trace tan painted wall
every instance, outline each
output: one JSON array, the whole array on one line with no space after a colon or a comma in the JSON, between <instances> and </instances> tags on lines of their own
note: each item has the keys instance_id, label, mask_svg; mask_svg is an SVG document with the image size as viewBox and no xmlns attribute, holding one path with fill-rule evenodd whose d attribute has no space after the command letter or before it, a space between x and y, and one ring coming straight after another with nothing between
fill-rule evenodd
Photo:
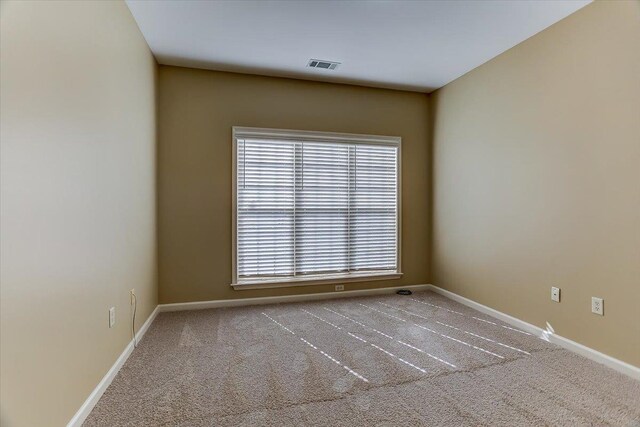
<instances>
[{"instance_id":1,"label":"tan painted wall","mask_svg":"<svg viewBox=\"0 0 640 427\"><path fill-rule=\"evenodd\" d=\"M544 328L548 321L558 334L640 367L640 1L605 1L594 3L439 90L431 96L434 115L434 284ZM590 313L590 296L604 297L605 317ZM550 301L550 286L562 287L562 303Z\"/></svg>"},{"instance_id":2,"label":"tan painted wall","mask_svg":"<svg viewBox=\"0 0 640 427\"><path fill-rule=\"evenodd\" d=\"M257 290L234 291L231 287L231 246L232 126L246 126L374 134L402 136L403 213L402 257L404 277L400 280L347 284L345 290L427 283L429 279L429 163L427 116L428 98L422 94L342 85L161 66L159 73L159 254L160 302L165 303L333 291L333 285Z\"/></svg>"},{"instance_id":3,"label":"tan painted wall","mask_svg":"<svg viewBox=\"0 0 640 427\"><path fill-rule=\"evenodd\" d=\"M140 327L157 303L155 244L155 62L124 2L91 1L1 3L0 113L1 167L1 408L0 423L4 426L65 426L131 339L129 288L136 288L139 301L137 323ZM117 308L116 328L108 329L108 307Z\"/></svg>"}]
</instances>

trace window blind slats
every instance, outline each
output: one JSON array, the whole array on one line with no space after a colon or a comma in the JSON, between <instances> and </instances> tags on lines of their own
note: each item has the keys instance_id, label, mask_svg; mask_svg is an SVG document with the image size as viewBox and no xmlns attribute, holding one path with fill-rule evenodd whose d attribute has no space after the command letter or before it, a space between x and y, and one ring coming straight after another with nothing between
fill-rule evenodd
<instances>
[{"instance_id":1,"label":"window blind slats","mask_svg":"<svg viewBox=\"0 0 640 427\"><path fill-rule=\"evenodd\" d=\"M254 278L284 277L369 271L398 271L397 239L398 233L398 189L397 174L398 150L396 145L370 145L359 143L303 141L243 138L236 141L237 276L239 280Z\"/></svg>"}]
</instances>

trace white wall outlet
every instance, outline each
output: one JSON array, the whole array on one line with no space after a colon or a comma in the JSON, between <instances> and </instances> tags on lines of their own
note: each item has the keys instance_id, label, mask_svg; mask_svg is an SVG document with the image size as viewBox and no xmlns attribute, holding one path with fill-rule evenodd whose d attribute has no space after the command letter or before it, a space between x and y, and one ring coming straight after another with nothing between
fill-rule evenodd
<instances>
[{"instance_id":1,"label":"white wall outlet","mask_svg":"<svg viewBox=\"0 0 640 427\"><path fill-rule=\"evenodd\" d=\"M344 285L335 285L335 291L344 291Z\"/></svg>"},{"instance_id":2,"label":"white wall outlet","mask_svg":"<svg viewBox=\"0 0 640 427\"><path fill-rule=\"evenodd\" d=\"M592 310L592 314L593 313L603 316L603 299L601 298L596 297L592 297L591 306Z\"/></svg>"},{"instance_id":3,"label":"white wall outlet","mask_svg":"<svg viewBox=\"0 0 640 427\"><path fill-rule=\"evenodd\" d=\"M115 325L116 319L115 315L116 317L115 307L111 307L109 310L109 328L111 328Z\"/></svg>"},{"instance_id":4,"label":"white wall outlet","mask_svg":"<svg viewBox=\"0 0 640 427\"><path fill-rule=\"evenodd\" d=\"M551 287L551 300L559 303L560 301L560 288L556 287Z\"/></svg>"}]
</instances>

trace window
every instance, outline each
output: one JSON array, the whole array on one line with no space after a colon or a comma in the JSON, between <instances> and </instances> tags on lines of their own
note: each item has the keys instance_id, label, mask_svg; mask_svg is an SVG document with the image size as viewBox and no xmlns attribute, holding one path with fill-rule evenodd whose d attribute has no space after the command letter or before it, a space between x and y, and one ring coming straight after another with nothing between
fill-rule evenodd
<instances>
[{"instance_id":1,"label":"window","mask_svg":"<svg viewBox=\"0 0 640 427\"><path fill-rule=\"evenodd\" d=\"M399 183L400 137L388 137L246 128L234 127L234 247L233 286L237 288L297 285L331 281L384 279L400 277L399 248Z\"/></svg>"}]
</instances>

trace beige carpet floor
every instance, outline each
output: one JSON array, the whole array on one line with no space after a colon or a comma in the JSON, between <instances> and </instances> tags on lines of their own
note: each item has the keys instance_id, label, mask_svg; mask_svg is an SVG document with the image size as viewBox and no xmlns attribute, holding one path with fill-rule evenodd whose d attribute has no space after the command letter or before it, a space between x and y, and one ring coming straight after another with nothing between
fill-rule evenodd
<instances>
[{"instance_id":1,"label":"beige carpet floor","mask_svg":"<svg viewBox=\"0 0 640 427\"><path fill-rule=\"evenodd\" d=\"M85 422L86 426L525 426L640 426L640 383L607 368L432 292L419 292L409 296L390 295L321 301L168 313L160 314Z\"/></svg>"}]
</instances>

